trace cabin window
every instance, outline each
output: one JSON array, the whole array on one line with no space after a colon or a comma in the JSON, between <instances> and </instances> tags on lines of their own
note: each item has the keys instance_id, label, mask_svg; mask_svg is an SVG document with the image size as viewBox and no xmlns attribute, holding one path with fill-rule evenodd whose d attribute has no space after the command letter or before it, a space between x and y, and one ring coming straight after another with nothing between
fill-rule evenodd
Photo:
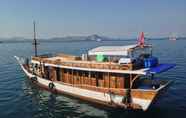
<instances>
[{"instance_id":1,"label":"cabin window","mask_svg":"<svg viewBox=\"0 0 186 118\"><path fill-rule=\"evenodd\" d=\"M72 70L70 70L68 69L69 74L72 75Z\"/></svg>"},{"instance_id":2,"label":"cabin window","mask_svg":"<svg viewBox=\"0 0 186 118\"><path fill-rule=\"evenodd\" d=\"M99 72L97 73L98 75L98 79L103 79L103 73Z\"/></svg>"},{"instance_id":3,"label":"cabin window","mask_svg":"<svg viewBox=\"0 0 186 118\"><path fill-rule=\"evenodd\" d=\"M104 84L103 73L99 72L96 72L97 78L96 76L97 82L97 86L102 87L104 87Z\"/></svg>"},{"instance_id":4,"label":"cabin window","mask_svg":"<svg viewBox=\"0 0 186 118\"><path fill-rule=\"evenodd\" d=\"M144 54L148 55L146 54L151 55L152 51L152 49L150 48L141 48L143 49L133 50L135 51L131 52L131 56L132 54L133 58L137 58L141 56L139 55L144 55Z\"/></svg>"},{"instance_id":5,"label":"cabin window","mask_svg":"<svg viewBox=\"0 0 186 118\"><path fill-rule=\"evenodd\" d=\"M56 68L56 77L57 81L60 81L60 76L61 76L60 72L60 68Z\"/></svg>"},{"instance_id":6,"label":"cabin window","mask_svg":"<svg viewBox=\"0 0 186 118\"><path fill-rule=\"evenodd\" d=\"M82 74L82 71L79 71L79 75L81 78Z\"/></svg>"},{"instance_id":7,"label":"cabin window","mask_svg":"<svg viewBox=\"0 0 186 118\"><path fill-rule=\"evenodd\" d=\"M76 80L77 76L78 71L77 70L73 70L73 78L75 78Z\"/></svg>"},{"instance_id":8,"label":"cabin window","mask_svg":"<svg viewBox=\"0 0 186 118\"><path fill-rule=\"evenodd\" d=\"M64 73L67 73L67 69L64 69Z\"/></svg>"},{"instance_id":9,"label":"cabin window","mask_svg":"<svg viewBox=\"0 0 186 118\"><path fill-rule=\"evenodd\" d=\"M96 72L91 72L91 78L96 78Z\"/></svg>"},{"instance_id":10,"label":"cabin window","mask_svg":"<svg viewBox=\"0 0 186 118\"><path fill-rule=\"evenodd\" d=\"M86 70L85 73L85 77L89 77L89 74Z\"/></svg>"},{"instance_id":11,"label":"cabin window","mask_svg":"<svg viewBox=\"0 0 186 118\"><path fill-rule=\"evenodd\" d=\"M46 79L50 80L49 79L50 75L49 71L49 67L47 66L44 67Z\"/></svg>"},{"instance_id":12,"label":"cabin window","mask_svg":"<svg viewBox=\"0 0 186 118\"><path fill-rule=\"evenodd\" d=\"M46 79L51 80L52 80L53 75L52 72L52 67L49 66L48 69L48 78Z\"/></svg>"},{"instance_id":13,"label":"cabin window","mask_svg":"<svg viewBox=\"0 0 186 118\"><path fill-rule=\"evenodd\" d=\"M130 88L130 75L124 75L124 88Z\"/></svg>"}]
</instances>

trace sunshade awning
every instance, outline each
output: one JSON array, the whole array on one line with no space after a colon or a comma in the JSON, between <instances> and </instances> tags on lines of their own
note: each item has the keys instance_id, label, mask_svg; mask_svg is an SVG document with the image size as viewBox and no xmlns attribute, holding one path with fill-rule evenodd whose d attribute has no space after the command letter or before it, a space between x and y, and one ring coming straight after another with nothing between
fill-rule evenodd
<instances>
[{"instance_id":1,"label":"sunshade awning","mask_svg":"<svg viewBox=\"0 0 186 118\"><path fill-rule=\"evenodd\" d=\"M137 47L136 43L135 45L120 46L104 46L98 47L88 51L88 54L91 55L116 55L114 56L120 55L127 56L128 54L128 52L129 50Z\"/></svg>"},{"instance_id":2,"label":"sunshade awning","mask_svg":"<svg viewBox=\"0 0 186 118\"><path fill-rule=\"evenodd\" d=\"M176 64L159 64L158 66L150 68L148 71L153 74L161 73L166 71L176 66Z\"/></svg>"}]
</instances>

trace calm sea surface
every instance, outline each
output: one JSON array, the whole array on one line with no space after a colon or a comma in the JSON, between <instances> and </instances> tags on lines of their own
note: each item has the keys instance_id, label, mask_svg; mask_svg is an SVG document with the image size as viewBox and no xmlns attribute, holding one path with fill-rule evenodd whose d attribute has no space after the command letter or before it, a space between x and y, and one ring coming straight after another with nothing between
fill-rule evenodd
<instances>
[{"instance_id":1,"label":"calm sea surface","mask_svg":"<svg viewBox=\"0 0 186 118\"><path fill-rule=\"evenodd\" d=\"M29 56L33 54L32 47L31 43L4 43L0 44L0 118L45 118L49 117L54 118L90 117L105 118L133 118L137 117L150 118L186 118L186 40L169 41L167 40L155 40L148 42L154 45L154 55L159 57L161 62L168 63L166 62L178 64L175 68L169 71L162 74L156 76L163 79L174 80L174 83L170 87L166 93L161 97L157 103L151 106L149 110L145 112L137 111L120 111L112 109L103 108L81 101L77 99L71 98L61 95L56 95L41 89L29 82L19 66L13 56L15 55L24 57ZM88 42L59 42L47 43L41 42L39 46L39 53L56 53L63 52L72 54L79 55L86 52L90 49L102 45L121 45L132 44L132 41L116 41L94 42Z\"/></svg>"}]
</instances>

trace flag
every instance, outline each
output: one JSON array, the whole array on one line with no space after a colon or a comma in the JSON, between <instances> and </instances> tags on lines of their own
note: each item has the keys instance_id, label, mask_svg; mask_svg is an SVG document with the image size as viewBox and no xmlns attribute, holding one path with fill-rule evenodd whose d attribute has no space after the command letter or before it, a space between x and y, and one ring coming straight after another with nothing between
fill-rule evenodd
<instances>
[{"instance_id":1,"label":"flag","mask_svg":"<svg viewBox=\"0 0 186 118\"><path fill-rule=\"evenodd\" d=\"M138 38L138 45L143 46L144 46L144 32L141 32L139 37Z\"/></svg>"}]
</instances>

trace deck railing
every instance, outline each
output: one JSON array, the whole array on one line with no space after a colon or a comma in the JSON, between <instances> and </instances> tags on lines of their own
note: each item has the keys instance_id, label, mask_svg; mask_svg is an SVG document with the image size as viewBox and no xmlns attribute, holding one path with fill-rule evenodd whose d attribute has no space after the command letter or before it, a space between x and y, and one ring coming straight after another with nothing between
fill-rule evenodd
<instances>
[{"instance_id":1,"label":"deck railing","mask_svg":"<svg viewBox=\"0 0 186 118\"><path fill-rule=\"evenodd\" d=\"M31 59L39 62L53 64L66 66L73 67L88 68L101 69L105 69L120 70L131 70L133 69L133 65L131 64L123 64L121 65L116 63L110 62L103 62L87 61L81 61L77 60L79 61L73 60L62 60L58 59L54 60L50 60L46 58L35 57L31 57L33 58Z\"/></svg>"}]
</instances>

